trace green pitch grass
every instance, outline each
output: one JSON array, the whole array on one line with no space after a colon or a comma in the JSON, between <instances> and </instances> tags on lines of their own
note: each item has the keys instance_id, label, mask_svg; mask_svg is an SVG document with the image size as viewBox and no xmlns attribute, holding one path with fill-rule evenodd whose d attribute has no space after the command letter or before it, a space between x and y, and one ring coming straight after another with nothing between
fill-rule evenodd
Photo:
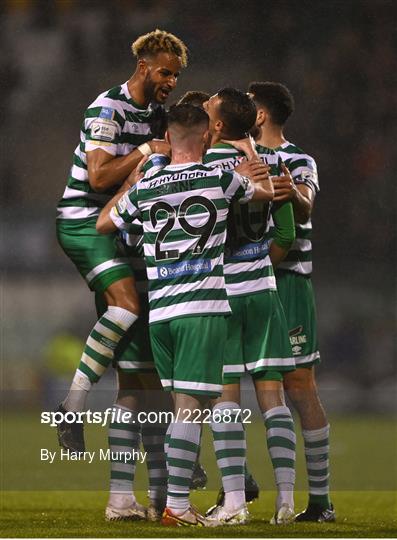
<instances>
[{"instance_id":1,"label":"green pitch grass","mask_svg":"<svg viewBox=\"0 0 397 540\"><path fill-rule=\"evenodd\" d=\"M0 503L0 537L213 537L397 537L397 425L394 418L374 417L332 418L332 499L337 512L337 524L297 524L273 527L268 524L273 512L275 493L271 491L273 484L272 473L264 443L264 430L259 421L247 426L248 450L248 465L261 486L261 498L250 506L252 520L249 525L207 529L187 528L179 529L163 528L158 523L134 522L106 523L103 518L107 499L107 482L109 463L96 461L90 465L86 463L56 462L52 465L40 461L40 447L58 451L54 430L39 423L39 412L29 415L4 415L2 419L1 476L2 493ZM203 511L213 504L219 483L209 430L205 429L201 460L209 474L208 490L192 493L192 502ZM298 436L296 511L302 510L306 503L304 464L301 441ZM90 450L106 448L106 430L88 425L86 440ZM146 494L147 483L145 465L138 465L136 478L137 498L143 504L147 503Z\"/></svg>"},{"instance_id":2,"label":"green pitch grass","mask_svg":"<svg viewBox=\"0 0 397 540\"><path fill-rule=\"evenodd\" d=\"M267 523L271 516L274 499L274 494L270 492L262 493L258 501L250 505L251 523L245 526L232 526L213 529L183 528L166 528L157 523L135 522L121 522L107 523L104 519L104 510L107 499L107 493L77 492L11 492L3 495L1 525L1 537L143 537L174 537L178 538L211 537L354 537L395 537L397 532L397 502L396 495L390 492L339 492L333 494L333 499L338 515L338 521L334 524L295 524L288 526L272 526ZM193 493L192 500L201 510L205 510L213 502L215 493L202 491ZM300 492L296 496L297 509L303 508L306 496ZM139 491L138 498L145 503L145 495Z\"/></svg>"}]
</instances>

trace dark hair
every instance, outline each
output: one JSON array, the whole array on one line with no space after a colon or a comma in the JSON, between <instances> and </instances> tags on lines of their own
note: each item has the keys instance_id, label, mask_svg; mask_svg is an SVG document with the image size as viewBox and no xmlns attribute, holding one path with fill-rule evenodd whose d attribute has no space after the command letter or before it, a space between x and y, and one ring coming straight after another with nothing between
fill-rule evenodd
<instances>
[{"instance_id":1,"label":"dark hair","mask_svg":"<svg viewBox=\"0 0 397 540\"><path fill-rule=\"evenodd\" d=\"M223 88L217 94L221 101L219 108L219 112L220 118L225 125L225 135L235 138L241 138L245 136L256 122L256 106L252 99L245 93L239 90L232 88Z\"/></svg>"},{"instance_id":2,"label":"dark hair","mask_svg":"<svg viewBox=\"0 0 397 540\"><path fill-rule=\"evenodd\" d=\"M281 83L271 82L251 82L248 87L249 93L253 94L254 101L261 105L265 106L268 110L272 121L275 125L283 126L289 117L293 113L295 106L293 96L287 87Z\"/></svg>"},{"instance_id":3,"label":"dark hair","mask_svg":"<svg viewBox=\"0 0 397 540\"><path fill-rule=\"evenodd\" d=\"M202 107L204 102L206 101L210 98L210 94L200 91L188 91L181 97L177 103L178 105L183 104L191 104L195 106Z\"/></svg>"},{"instance_id":4,"label":"dark hair","mask_svg":"<svg viewBox=\"0 0 397 540\"><path fill-rule=\"evenodd\" d=\"M171 126L173 124L177 124L182 127L186 128L190 128L204 123L208 125L209 121L209 118L206 112L200 107L195 106L190 104L177 104L170 107L168 114L168 126Z\"/></svg>"}]
</instances>

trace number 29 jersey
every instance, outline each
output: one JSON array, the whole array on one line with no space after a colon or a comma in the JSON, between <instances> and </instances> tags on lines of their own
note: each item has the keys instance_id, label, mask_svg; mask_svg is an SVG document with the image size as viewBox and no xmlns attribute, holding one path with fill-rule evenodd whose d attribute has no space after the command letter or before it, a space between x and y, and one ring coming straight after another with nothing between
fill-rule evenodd
<instances>
[{"instance_id":1,"label":"number 29 jersey","mask_svg":"<svg viewBox=\"0 0 397 540\"><path fill-rule=\"evenodd\" d=\"M149 286L149 323L168 321L179 317L229 314L231 310L228 302L223 271L223 262L229 204L233 201L246 202L252 198L255 189L248 180L233 172L229 173L197 163L169 165L149 178L145 177L125 194L111 210L110 217L119 229L128 231L129 224L138 218L143 222L144 250Z\"/></svg>"}]
</instances>

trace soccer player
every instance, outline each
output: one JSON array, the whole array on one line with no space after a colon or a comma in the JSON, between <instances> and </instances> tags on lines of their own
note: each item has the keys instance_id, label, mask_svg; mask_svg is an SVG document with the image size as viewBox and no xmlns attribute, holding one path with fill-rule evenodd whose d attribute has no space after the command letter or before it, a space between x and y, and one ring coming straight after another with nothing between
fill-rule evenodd
<instances>
[{"instance_id":1,"label":"soccer player","mask_svg":"<svg viewBox=\"0 0 397 540\"><path fill-rule=\"evenodd\" d=\"M98 381L115 356L117 347L139 315L139 303L132 271L126 260L121 257L115 243L115 234L101 236L96 231L95 226L100 210L137 165L143 156L156 152L169 153L169 146L163 141L153 140L152 124L157 123L159 116L158 107L165 103L170 93L174 90L181 69L187 65L187 50L185 44L173 34L160 30L156 30L138 38L132 45L132 51L137 60L135 71L128 81L99 95L85 112L79 143L75 151L72 166L64 194L58 205L57 228L58 241L65 252L75 265L91 290L104 295L106 310L100 317L89 336L81 359L68 394L60 406L60 411L80 411L85 408L86 398L93 383ZM78 451L84 450L84 440L82 424L68 424L64 422L58 426L59 443L63 447Z\"/></svg>"},{"instance_id":2,"label":"soccer player","mask_svg":"<svg viewBox=\"0 0 397 540\"><path fill-rule=\"evenodd\" d=\"M179 100L176 104L191 104L196 106L203 107L203 104L211 97L208 93L201 91L187 91Z\"/></svg>"},{"instance_id":3,"label":"soccer player","mask_svg":"<svg viewBox=\"0 0 397 540\"><path fill-rule=\"evenodd\" d=\"M101 233L109 233L117 227L124 228L137 217L142 218L144 231L144 249L149 282L150 332L155 363L164 388L174 393L175 417L170 429L167 456L169 474L167 504L162 520L163 525L190 525L213 526L222 523L217 520L207 520L191 507L189 501L189 487L199 445L201 426L192 420L207 400L219 396L222 390L223 349L226 336L225 316L230 314L223 273L223 257L228 209L231 200L246 201L252 199L269 200L273 195L272 190L260 182L252 184L249 179L235 173L224 173L218 168L204 167L201 162L203 153L208 143L208 117L203 109L190 105L178 105L170 109L166 137L172 148L172 162L152 177L143 180L121 197L117 195L102 211L96 227ZM255 180L268 180L267 167L255 162L246 162L238 170L248 172ZM219 422L232 433L239 432L241 438L245 436L241 422L236 419L233 423ZM243 483L243 458L238 468L224 455L224 462L240 471L228 480L233 484L234 476L240 476ZM225 444L224 437L216 438L215 447ZM219 409L218 414L223 418L225 411ZM118 199L116 206L111 205Z\"/></svg>"},{"instance_id":4,"label":"soccer player","mask_svg":"<svg viewBox=\"0 0 397 540\"><path fill-rule=\"evenodd\" d=\"M281 157L290 171L294 181L292 185L279 178L274 182L275 201L292 201L296 224L296 240L284 261L279 264L276 271L277 287L287 318L291 345L297 367L296 371L284 374L284 387L299 415L304 443L309 489L309 502L305 511L297 515L296 521L309 521L326 522L335 521L335 513L329 497L329 425L318 394L315 378L314 366L320 361L317 339L315 301L311 279L312 267L312 246L311 242L312 230L311 216L315 196L319 190L317 168L314 159L284 137L284 125L294 109L294 100L290 92L284 85L274 82L251 82L248 89L256 104L258 111L257 125L259 129L257 143L274 149Z\"/></svg>"},{"instance_id":5,"label":"soccer player","mask_svg":"<svg viewBox=\"0 0 397 540\"><path fill-rule=\"evenodd\" d=\"M271 457L278 491L275 514L271 523L290 523L294 518L293 490L295 479L295 436L292 416L284 401L282 381L286 373L296 369L288 337L288 328L278 294L270 256L274 253L279 257L285 256L294 239L294 227L291 203L276 205L273 210L277 227L277 235L269 248L267 239L269 203L251 202L245 205L232 205L228 226L225 259L225 273L226 287L233 314L228 320L228 332L225 352L224 387L219 407L240 403L240 378L247 370L252 376L258 401L266 428L268 450ZM219 166L224 170L232 171L245 156L226 141L243 139L256 122L256 107L251 98L241 91L225 87L203 104L210 117L210 130L212 134L212 145L205 156L204 163ZM226 491L223 504L218 504L207 512L216 518L233 515L236 504ZM262 146L257 146L256 150L263 161L270 165L272 174L280 174L279 159L276 153ZM234 440L233 447L228 449L229 454L236 452L235 458L241 450ZM285 179L287 183L292 180L285 169Z\"/></svg>"}]
</instances>

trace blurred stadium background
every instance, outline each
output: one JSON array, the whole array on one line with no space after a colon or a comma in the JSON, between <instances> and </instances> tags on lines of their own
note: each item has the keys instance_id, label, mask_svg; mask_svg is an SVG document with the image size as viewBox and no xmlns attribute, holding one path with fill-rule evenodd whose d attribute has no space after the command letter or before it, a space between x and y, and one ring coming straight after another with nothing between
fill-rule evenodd
<instances>
[{"instance_id":1,"label":"blurred stadium background","mask_svg":"<svg viewBox=\"0 0 397 540\"><path fill-rule=\"evenodd\" d=\"M396 413L395 302L396 235L395 188L397 117L396 23L397 3L392 0L300 1L288 0L146 1L3 0L0 5L0 101L3 109L1 119L1 232L0 255L2 267L1 303L1 369L3 384L3 407L21 410L53 402L54 389L68 381L77 363L79 349L95 319L93 299L75 269L57 245L54 226L56 202L63 192L84 109L102 91L128 79L135 66L128 46L140 34L158 27L175 32L190 48L190 65L180 78L171 102L191 88L213 93L226 84L244 89L251 80L272 80L284 82L296 97L296 109L285 134L317 159L321 189L314 211L314 279L318 306L320 343L323 362L317 373L329 413ZM110 376L102 385L113 385Z\"/></svg>"}]
</instances>

